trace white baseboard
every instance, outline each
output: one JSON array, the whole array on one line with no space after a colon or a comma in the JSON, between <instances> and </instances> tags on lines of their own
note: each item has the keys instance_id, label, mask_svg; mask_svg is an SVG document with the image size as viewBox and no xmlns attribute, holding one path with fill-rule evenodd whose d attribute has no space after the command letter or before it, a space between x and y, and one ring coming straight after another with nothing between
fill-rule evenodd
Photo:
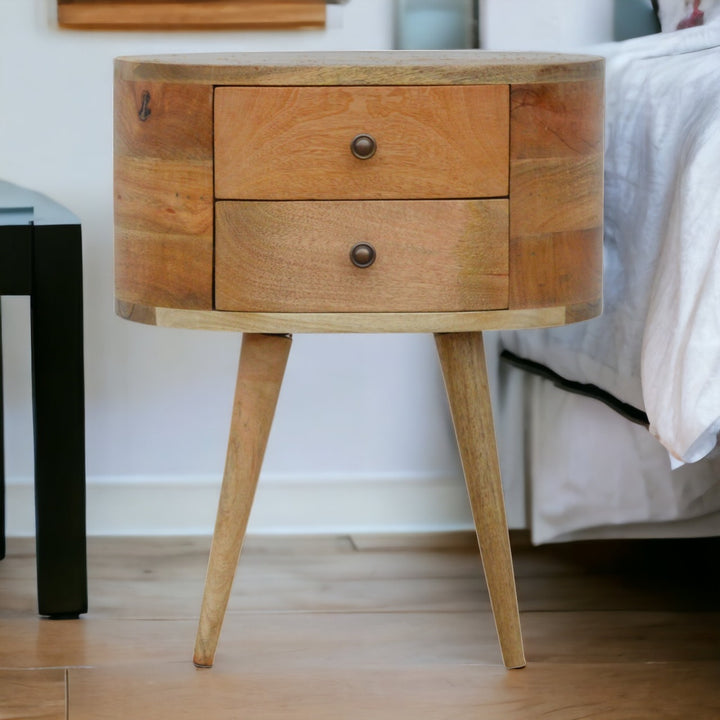
<instances>
[{"instance_id":1,"label":"white baseboard","mask_svg":"<svg viewBox=\"0 0 720 720\"><path fill-rule=\"evenodd\" d=\"M268 476L261 477L248 528L248 534L306 534L415 533L465 530L474 527L463 478L428 476L382 476L342 477L333 475L319 478ZM117 536L126 535L207 535L212 534L221 478L212 476L168 477L164 476L90 476L87 480L87 535ZM33 478L11 478L6 479L6 532L8 536L34 536Z\"/></svg>"}]
</instances>

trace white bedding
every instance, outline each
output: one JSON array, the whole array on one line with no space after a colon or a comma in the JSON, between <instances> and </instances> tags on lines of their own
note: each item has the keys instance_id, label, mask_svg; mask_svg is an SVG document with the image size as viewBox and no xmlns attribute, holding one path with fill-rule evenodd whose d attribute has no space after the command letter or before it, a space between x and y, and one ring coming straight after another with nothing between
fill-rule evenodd
<instances>
[{"instance_id":1,"label":"white bedding","mask_svg":"<svg viewBox=\"0 0 720 720\"><path fill-rule=\"evenodd\" d=\"M595 384L624 401L647 411L651 432L678 462L695 462L715 448L720 425L720 22L720 18L705 26L646 37L594 49L606 55L605 264L604 316L591 321L559 329L503 333L502 344L518 355L540 362L568 379Z\"/></svg>"},{"instance_id":2,"label":"white bedding","mask_svg":"<svg viewBox=\"0 0 720 720\"><path fill-rule=\"evenodd\" d=\"M720 534L720 455L671 471L666 451L644 428L625 419L598 401L557 388L551 382L504 363L500 363L495 411L500 460L509 521L513 527L529 527L535 544L580 539L715 536Z\"/></svg>"}]
</instances>

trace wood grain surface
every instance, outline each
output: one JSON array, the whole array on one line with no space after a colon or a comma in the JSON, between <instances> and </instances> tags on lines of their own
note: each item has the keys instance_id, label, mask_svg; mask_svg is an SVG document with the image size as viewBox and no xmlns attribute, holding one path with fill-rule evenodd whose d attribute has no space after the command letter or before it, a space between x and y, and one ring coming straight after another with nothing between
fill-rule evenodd
<instances>
[{"instance_id":1,"label":"wood grain surface","mask_svg":"<svg viewBox=\"0 0 720 720\"><path fill-rule=\"evenodd\" d=\"M504 85L476 85L472 86L350 87L217 88L215 94L215 193L217 198L290 200L357 199L470 198L507 196L508 182L508 87ZM371 134L378 146L370 159L357 159L350 150L351 141L359 134Z\"/></svg>"},{"instance_id":2,"label":"wood grain surface","mask_svg":"<svg viewBox=\"0 0 720 720\"><path fill-rule=\"evenodd\" d=\"M115 214L115 296L123 301L182 308L212 309L213 208L212 88L208 86L141 82L137 83L118 80L115 84L114 166Z\"/></svg>"},{"instance_id":3,"label":"wood grain surface","mask_svg":"<svg viewBox=\"0 0 720 720\"><path fill-rule=\"evenodd\" d=\"M119 59L116 63L115 185L116 189L116 298L132 319L157 323L156 308L210 312L214 307L213 162L217 162L217 193L222 197L266 199L475 197L509 193L509 280L493 270L493 283L509 282L507 304L496 296L479 305L462 300L476 266L454 276L459 288L438 284L436 292L449 298L448 303L378 305L343 305L341 309L354 317L319 318L311 305L252 306L252 315L216 318L194 315L183 320L162 310L163 323L276 332L313 331L425 331L468 330L562 324L595 317L602 309L602 59L585 56L450 51L444 52L326 53L256 53ZM349 153L350 136L362 132L378 133L378 152L370 160L358 160ZM474 312L506 307L515 314L424 318L400 316L410 310ZM316 235L344 236L337 220L327 230L305 224L304 244ZM434 265L452 275L456 265L439 242ZM217 138L213 152L212 85L253 85L254 87L217 87ZM429 262L429 232L423 235L421 256ZM246 305L221 300L219 306L235 312ZM506 181L508 129L509 137L509 188ZM294 318L273 317L286 311L297 313ZM505 115L508 82L510 117ZM365 276L377 277L379 265ZM229 288L221 282L220 298ZM432 217L438 228L444 218ZM271 299L284 297L273 289Z\"/></svg>"},{"instance_id":4,"label":"wood grain surface","mask_svg":"<svg viewBox=\"0 0 720 720\"><path fill-rule=\"evenodd\" d=\"M324 0L58 0L58 21L61 26L85 29L139 29L146 30L236 28L251 29L271 29L309 27L324 27L326 16Z\"/></svg>"},{"instance_id":5,"label":"wood grain surface","mask_svg":"<svg viewBox=\"0 0 720 720\"><path fill-rule=\"evenodd\" d=\"M0 718L64 718L77 719L110 720L208 717L219 720L247 717L315 720L319 717L406 718L484 717L517 720L543 716L567 720L592 716L606 720L716 720L720 711L720 613L720 583L706 562L718 552L718 539L584 542L535 547L515 533L511 535L528 668L511 674L502 668L474 533L415 536L247 537L214 670L196 670L188 660L210 538L87 538L91 612L79 621L47 621L36 616L34 539L8 538L8 555L0 565Z\"/></svg>"},{"instance_id":6,"label":"wood grain surface","mask_svg":"<svg viewBox=\"0 0 720 720\"><path fill-rule=\"evenodd\" d=\"M215 305L217 310L315 313L332 312L425 312L460 311L504 308L507 304L507 200L472 201L456 200L452 201L284 202L217 202L216 207L216 272ZM350 260L350 250L357 243L371 243L378 256L369 268L357 268Z\"/></svg>"},{"instance_id":7,"label":"wood grain surface","mask_svg":"<svg viewBox=\"0 0 720 720\"><path fill-rule=\"evenodd\" d=\"M351 333L355 332L392 333L418 333L457 332L545 327L557 326L582 319L598 312L598 307L585 305L470 312L436 313L355 313L285 313L184 310L116 301L116 313L123 318L146 324L167 327L235 332L306 333Z\"/></svg>"},{"instance_id":8,"label":"wood grain surface","mask_svg":"<svg viewBox=\"0 0 720 720\"><path fill-rule=\"evenodd\" d=\"M224 85L277 86L305 85L313 86L428 85L472 85L494 83L559 83L590 79L603 79L604 59L596 56L549 53L492 52L478 50L441 50L437 51L384 51L237 53L219 53L140 56L119 58L115 61L117 77L134 80Z\"/></svg>"},{"instance_id":9,"label":"wood grain surface","mask_svg":"<svg viewBox=\"0 0 720 720\"><path fill-rule=\"evenodd\" d=\"M494 426L482 333L447 333L434 335L436 342L473 516L492 608L504 662L507 668L522 668L525 663L516 590Z\"/></svg>"},{"instance_id":10,"label":"wood grain surface","mask_svg":"<svg viewBox=\"0 0 720 720\"><path fill-rule=\"evenodd\" d=\"M534 307L564 303L575 305L587 304L585 314L576 312L576 319L586 319L599 312L602 293L603 145L603 84L601 78L560 84L515 85L511 88L510 231L510 308Z\"/></svg>"},{"instance_id":11,"label":"wood grain surface","mask_svg":"<svg viewBox=\"0 0 720 720\"><path fill-rule=\"evenodd\" d=\"M277 335L244 334L239 363L225 468L208 566L193 660L198 667L212 667L216 648L243 542L291 344L291 338Z\"/></svg>"},{"instance_id":12,"label":"wood grain surface","mask_svg":"<svg viewBox=\"0 0 720 720\"><path fill-rule=\"evenodd\" d=\"M720 662L697 665L624 664L620 666L585 663L535 667L511 673L502 668L467 665L404 667L390 671L385 667L330 667L319 669L280 670L271 674L215 669L208 673L181 665L175 668L165 665L143 674L130 667L97 670L80 668L69 671L70 701L75 708L73 720L117 720L136 716L148 720L202 717L211 712L213 720L236 720L240 707L243 717L273 720L368 720L436 720L440 718L482 718L486 720L528 720L532 718L551 718L555 720L577 720L588 718L605 720L716 720L720 709L717 692L712 691L720 670Z\"/></svg>"},{"instance_id":13,"label":"wood grain surface","mask_svg":"<svg viewBox=\"0 0 720 720\"><path fill-rule=\"evenodd\" d=\"M66 720L66 670L62 668L29 670L0 668L0 719L5 720Z\"/></svg>"}]
</instances>

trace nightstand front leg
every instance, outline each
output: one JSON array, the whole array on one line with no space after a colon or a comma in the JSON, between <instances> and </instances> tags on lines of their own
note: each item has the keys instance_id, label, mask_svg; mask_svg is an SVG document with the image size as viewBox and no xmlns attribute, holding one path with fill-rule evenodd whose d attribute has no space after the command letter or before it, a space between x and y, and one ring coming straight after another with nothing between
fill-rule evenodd
<instances>
[{"instance_id":1,"label":"nightstand front leg","mask_svg":"<svg viewBox=\"0 0 720 720\"><path fill-rule=\"evenodd\" d=\"M241 550L291 344L291 336L276 335L244 334L242 343L225 468L215 528L210 555L193 660L197 667L211 667Z\"/></svg>"},{"instance_id":2,"label":"nightstand front leg","mask_svg":"<svg viewBox=\"0 0 720 720\"><path fill-rule=\"evenodd\" d=\"M478 539L484 569L504 663L509 668L517 668L525 666L514 575L494 429L482 334L478 332L436 334L435 338L441 364Z\"/></svg>"}]
</instances>

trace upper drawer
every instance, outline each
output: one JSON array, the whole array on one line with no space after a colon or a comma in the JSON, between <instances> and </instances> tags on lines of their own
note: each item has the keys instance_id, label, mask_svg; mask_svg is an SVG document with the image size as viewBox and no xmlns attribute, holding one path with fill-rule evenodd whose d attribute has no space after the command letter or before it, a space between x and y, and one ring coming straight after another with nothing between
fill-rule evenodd
<instances>
[{"instance_id":1,"label":"upper drawer","mask_svg":"<svg viewBox=\"0 0 720 720\"><path fill-rule=\"evenodd\" d=\"M215 195L221 199L395 199L500 197L508 195L509 129L509 93L506 85L471 86L310 87L218 87L215 91ZM361 160L352 153L351 144L358 135L370 135L377 146L373 156Z\"/></svg>"}]
</instances>

